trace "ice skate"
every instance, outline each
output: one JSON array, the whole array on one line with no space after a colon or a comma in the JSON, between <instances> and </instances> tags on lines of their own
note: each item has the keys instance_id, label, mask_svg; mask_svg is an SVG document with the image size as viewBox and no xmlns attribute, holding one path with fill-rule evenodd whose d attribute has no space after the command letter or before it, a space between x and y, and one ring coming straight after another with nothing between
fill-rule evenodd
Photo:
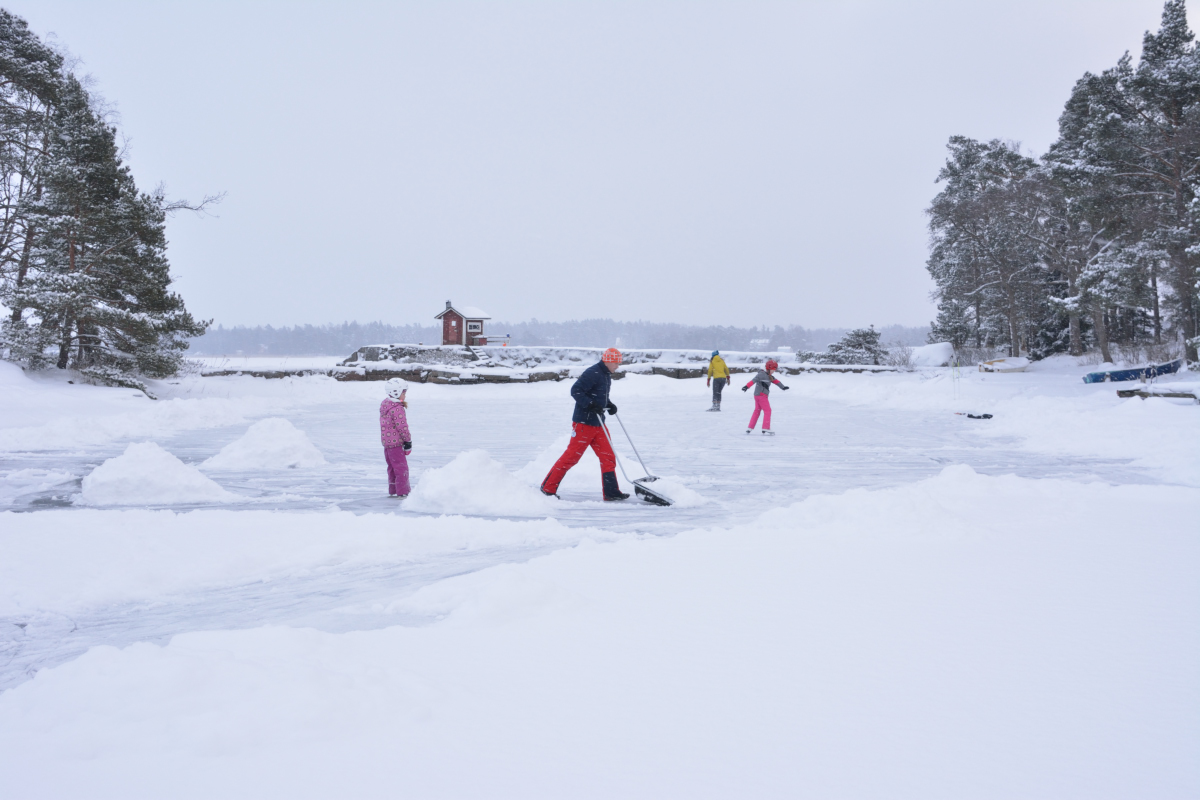
<instances>
[{"instance_id":1,"label":"ice skate","mask_svg":"<svg viewBox=\"0 0 1200 800\"><path fill-rule=\"evenodd\" d=\"M774 436L775 432L771 430L767 429L763 429L765 430L762 430L762 435L767 436Z\"/></svg>"},{"instance_id":2,"label":"ice skate","mask_svg":"<svg viewBox=\"0 0 1200 800\"><path fill-rule=\"evenodd\" d=\"M753 429L749 428L747 428L745 432L747 434L751 434L753 431Z\"/></svg>"}]
</instances>

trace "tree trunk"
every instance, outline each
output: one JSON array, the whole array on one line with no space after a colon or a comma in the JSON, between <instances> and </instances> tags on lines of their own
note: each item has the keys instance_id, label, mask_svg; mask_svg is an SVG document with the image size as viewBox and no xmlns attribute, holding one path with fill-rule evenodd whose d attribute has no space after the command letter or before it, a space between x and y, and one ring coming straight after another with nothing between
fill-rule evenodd
<instances>
[{"instance_id":1,"label":"tree trunk","mask_svg":"<svg viewBox=\"0 0 1200 800\"><path fill-rule=\"evenodd\" d=\"M61 342L60 340L59 357L56 366L60 369L66 369L69 363L70 351L74 321L69 311L64 317Z\"/></svg>"},{"instance_id":2,"label":"tree trunk","mask_svg":"<svg viewBox=\"0 0 1200 800\"><path fill-rule=\"evenodd\" d=\"M1071 356L1081 356L1083 352L1080 312L1078 308L1068 311L1069 325L1069 351ZM1077 276L1072 262L1068 261L1067 267L1068 293L1069 298L1077 298Z\"/></svg>"},{"instance_id":3,"label":"tree trunk","mask_svg":"<svg viewBox=\"0 0 1200 800\"><path fill-rule=\"evenodd\" d=\"M1150 282L1152 293L1152 305L1154 340L1155 344L1162 344L1162 325L1160 307L1160 300L1157 280L1158 264L1156 258L1150 269Z\"/></svg>"},{"instance_id":4,"label":"tree trunk","mask_svg":"<svg viewBox=\"0 0 1200 800\"><path fill-rule=\"evenodd\" d=\"M1070 336L1069 351L1072 356L1081 356L1083 353L1081 327L1081 321L1078 311L1069 312L1069 338Z\"/></svg>"},{"instance_id":5,"label":"tree trunk","mask_svg":"<svg viewBox=\"0 0 1200 800\"><path fill-rule=\"evenodd\" d=\"M26 232L17 274L15 282L15 288L19 289L23 284L27 275L29 263L29 257L34 234L34 227L30 226ZM15 304L11 312L11 320L13 324L19 323L22 317L23 309L19 304Z\"/></svg>"},{"instance_id":6,"label":"tree trunk","mask_svg":"<svg viewBox=\"0 0 1200 800\"><path fill-rule=\"evenodd\" d=\"M1112 363L1107 333L1107 329L1103 311L1098 304L1092 306L1092 317L1098 345L1103 359L1106 363Z\"/></svg>"}]
</instances>

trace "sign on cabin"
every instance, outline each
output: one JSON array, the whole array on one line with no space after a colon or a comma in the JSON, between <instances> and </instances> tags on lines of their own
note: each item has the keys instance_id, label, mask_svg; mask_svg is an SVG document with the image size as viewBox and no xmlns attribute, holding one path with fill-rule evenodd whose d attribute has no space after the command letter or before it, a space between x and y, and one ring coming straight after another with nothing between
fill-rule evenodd
<instances>
[{"instance_id":1,"label":"sign on cabin","mask_svg":"<svg viewBox=\"0 0 1200 800\"><path fill-rule=\"evenodd\" d=\"M442 345L484 346L488 344L483 323L491 317L479 308L469 307L454 308L450 300L446 300L446 308L434 318L442 320Z\"/></svg>"}]
</instances>

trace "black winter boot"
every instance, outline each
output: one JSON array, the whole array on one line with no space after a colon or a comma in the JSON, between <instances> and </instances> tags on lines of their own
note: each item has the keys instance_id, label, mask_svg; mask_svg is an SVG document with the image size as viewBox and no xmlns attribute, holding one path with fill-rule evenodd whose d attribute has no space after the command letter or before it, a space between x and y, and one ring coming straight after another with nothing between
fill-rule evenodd
<instances>
[{"instance_id":1,"label":"black winter boot","mask_svg":"<svg viewBox=\"0 0 1200 800\"><path fill-rule=\"evenodd\" d=\"M611 471L602 473L602 483L604 500L624 500L629 498L629 494L621 492L617 480L616 473Z\"/></svg>"}]
</instances>

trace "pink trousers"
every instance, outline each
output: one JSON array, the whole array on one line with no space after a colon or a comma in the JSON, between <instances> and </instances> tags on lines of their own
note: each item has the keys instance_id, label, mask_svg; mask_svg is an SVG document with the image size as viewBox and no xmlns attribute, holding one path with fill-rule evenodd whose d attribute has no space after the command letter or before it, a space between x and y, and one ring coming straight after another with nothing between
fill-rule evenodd
<instances>
[{"instance_id":1,"label":"pink trousers","mask_svg":"<svg viewBox=\"0 0 1200 800\"><path fill-rule=\"evenodd\" d=\"M768 395L755 395L755 408L749 422L748 428L753 429L757 422L761 412L763 415L763 430L769 430L771 426L771 408Z\"/></svg>"},{"instance_id":2,"label":"pink trousers","mask_svg":"<svg viewBox=\"0 0 1200 800\"><path fill-rule=\"evenodd\" d=\"M402 447L391 447L385 448L385 459L387 464L388 484L389 495L406 495L410 493L409 474L406 456Z\"/></svg>"}]
</instances>

